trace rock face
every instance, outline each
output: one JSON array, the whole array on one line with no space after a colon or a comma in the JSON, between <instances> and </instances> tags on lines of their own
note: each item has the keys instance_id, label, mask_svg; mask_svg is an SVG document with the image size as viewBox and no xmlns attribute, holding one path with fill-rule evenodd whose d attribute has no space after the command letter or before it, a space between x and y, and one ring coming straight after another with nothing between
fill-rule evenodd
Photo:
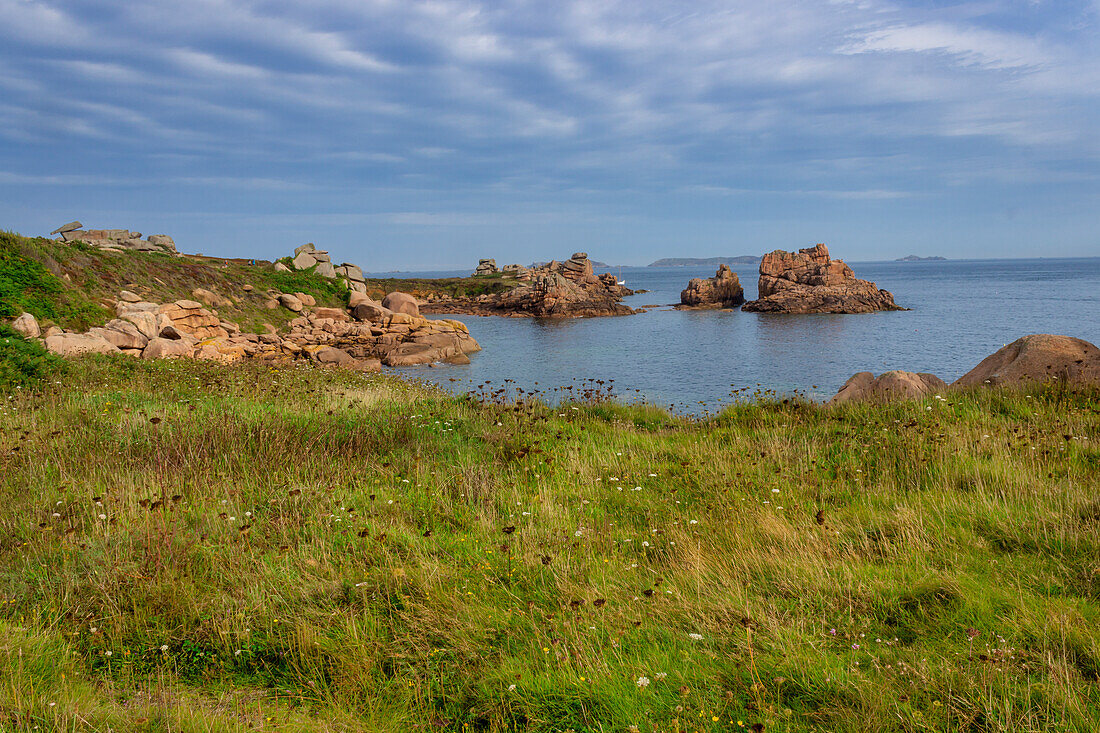
<instances>
[{"instance_id":1,"label":"rock face","mask_svg":"<svg viewBox=\"0 0 1100 733\"><path fill-rule=\"evenodd\" d=\"M94 353L119 353L119 348L97 335L92 334L62 333L48 336L45 340L45 347L49 352L66 357L71 357Z\"/></svg>"},{"instance_id":2,"label":"rock face","mask_svg":"<svg viewBox=\"0 0 1100 733\"><path fill-rule=\"evenodd\" d=\"M796 253L777 250L765 255L760 264L759 299L745 303L744 311L772 313L865 313L883 310L904 310L895 304L891 293L877 288L874 283L856 278L850 268L841 260L831 260L828 249L823 243L814 247L803 249Z\"/></svg>"},{"instance_id":3,"label":"rock face","mask_svg":"<svg viewBox=\"0 0 1100 733\"><path fill-rule=\"evenodd\" d=\"M681 292L681 305L694 308L730 308L738 306L745 302L744 293L737 274L732 272L728 265L720 264L714 277L708 279L696 278L690 280L687 288Z\"/></svg>"},{"instance_id":4,"label":"rock face","mask_svg":"<svg viewBox=\"0 0 1100 733\"><path fill-rule=\"evenodd\" d=\"M1077 385L1100 386L1100 348L1084 340L1060 335L1036 334L1023 337L1002 348L982 361L965 375L954 382L952 387L1001 386L1023 386L1031 383L1054 382L1073 386Z\"/></svg>"},{"instance_id":5,"label":"rock face","mask_svg":"<svg viewBox=\"0 0 1100 733\"><path fill-rule=\"evenodd\" d=\"M143 241L141 233L124 229L97 229L83 230L80 221L74 221L55 229L50 235L59 234L61 241L70 242L79 240L102 249L118 251L125 249L140 251L177 253L175 244L172 238L166 235L150 235Z\"/></svg>"},{"instance_id":6,"label":"rock face","mask_svg":"<svg viewBox=\"0 0 1100 733\"><path fill-rule=\"evenodd\" d=\"M916 399L932 394L937 394L947 389L948 385L933 374L902 371L887 371L876 378L871 372L861 372L852 376L828 403L833 404L857 401L880 402L907 399Z\"/></svg>"},{"instance_id":7,"label":"rock face","mask_svg":"<svg viewBox=\"0 0 1100 733\"><path fill-rule=\"evenodd\" d=\"M499 271L495 259L480 259L478 265L473 274L475 276L495 274Z\"/></svg>"},{"instance_id":8,"label":"rock face","mask_svg":"<svg viewBox=\"0 0 1100 733\"><path fill-rule=\"evenodd\" d=\"M633 294L631 290L619 284L614 276L608 273L595 276L592 263L586 253L578 252L564 262L555 261L523 271L516 278L523 284L504 292L479 296L475 298L442 299L426 304L422 310L433 313L462 313L524 317L577 317L633 314L633 310L620 302L623 297Z\"/></svg>"}]
</instances>

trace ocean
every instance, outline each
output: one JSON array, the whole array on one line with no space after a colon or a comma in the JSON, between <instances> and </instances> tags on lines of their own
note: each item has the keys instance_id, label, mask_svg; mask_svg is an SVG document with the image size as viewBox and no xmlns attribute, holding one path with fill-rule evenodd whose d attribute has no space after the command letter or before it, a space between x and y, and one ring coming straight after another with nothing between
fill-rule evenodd
<instances>
[{"instance_id":1,"label":"ocean","mask_svg":"<svg viewBox=\"0 0 1100 733\"><path fill-rule=\"evenodd\" d=\"M658 306L635 316L558 320L459 316L484 349L466 365L406 368L400 372L462 394L480 386L540 392L552 401L555 389L588 380L602 380L622 400L641 400L691 414L711 412L735 399L764 389L826 401L854 372L897 369L930 372L950 383L1005 344L1030 333L1058 333L1100 343L1100 258L905 262L849 262L856 275L892 292L897 303L912 310L869 314L774 315L727 311L678 311L671 308L690 278L713 276L713 267L622 268L621 275L630 288L650 290L623 301L632 307ZM749 300L756 296L757 265L735 266ZM465 275L469 272L437 272L427 276Z\"/></svg>"}]
</instances>

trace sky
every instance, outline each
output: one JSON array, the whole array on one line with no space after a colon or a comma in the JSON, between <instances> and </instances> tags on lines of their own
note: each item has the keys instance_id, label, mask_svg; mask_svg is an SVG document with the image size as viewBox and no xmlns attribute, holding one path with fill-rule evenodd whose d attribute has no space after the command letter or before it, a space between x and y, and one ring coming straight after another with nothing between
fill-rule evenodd
<instances>
[{"instance_id":1,"label":"sky","mask_svg":"<svg viewBox=\"0 0 1100 733\"><path fill-rule=\"evenodd\" d=\"M90 228L121 228L172 235L183 252L273 259L307 240L369 271L472 268L482 256L504 263L560 259L580 250L610 263L645 264L657 258L757 254L826 242L834 255L853 261L890 259L912 253L956 257L1100 256L1100 0L827 0L655 2L651 0L125 0L0 0L0 228L39 236L74 218Z\"/></svg>"}]
</instances>

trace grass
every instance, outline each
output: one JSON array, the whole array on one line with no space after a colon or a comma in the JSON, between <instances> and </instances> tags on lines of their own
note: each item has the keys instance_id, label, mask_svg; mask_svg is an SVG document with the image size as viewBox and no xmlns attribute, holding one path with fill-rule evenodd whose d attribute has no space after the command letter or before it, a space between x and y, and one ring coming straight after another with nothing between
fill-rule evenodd
<instances>
[{"instance_id":1,"label":"grass","mask_svg":"<svg viewBox=\"0 0 1100 733\"><path fill-rule=\"evenodd\" d=\"M557 406L498 404L447 396L381 375L97 357L73 362L63 380L35 389L9 390L0 412L0 730L301 731L404 730L503 731L1094 731L1100 721L1100 394L1042 389L1026 394L988 391L892 405L825 408L796 401L755 400L701 421L599 400Z\"/></svg>"}]
</instances>

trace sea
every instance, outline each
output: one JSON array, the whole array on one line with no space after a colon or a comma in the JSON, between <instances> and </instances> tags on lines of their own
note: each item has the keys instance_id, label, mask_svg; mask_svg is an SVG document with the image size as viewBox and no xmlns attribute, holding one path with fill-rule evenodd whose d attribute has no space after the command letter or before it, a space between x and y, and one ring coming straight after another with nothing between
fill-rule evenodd
<instances>
[{"instance_id":1,"label":"sea","mask_svg":"<svg viewBox=\"0 0 1100 733\"><path fill-rule=\"evenodd\" d=\"M826 400L855 372L898 369L932 373L951 383L999 348L1026 334L1047 333L1075 336L1100 345L1100 261L1100 257L1067 259L958 260L907 262L848 262L858 276L892 292L898 304L910 310L867 314L764 315L733 310L673 310L690 278L714 276L714 267L628 267L597 270L615 272L633 290L648 290L623 300L628 306L646 311L632 316L571 319L540 319L458 315L484 350L471 356L471 364L404 368L401 373L456 393L504 391L502 397L534 393L550 401L593 384L623 401L644 401L686 414L714 413L730 402L764 392ZM757 297L757 265L738 265L731 268L738 273L748 300ZM379 277L437 277L469 275L465 272L375 273Z\"/></svg>"}]
</instances>

